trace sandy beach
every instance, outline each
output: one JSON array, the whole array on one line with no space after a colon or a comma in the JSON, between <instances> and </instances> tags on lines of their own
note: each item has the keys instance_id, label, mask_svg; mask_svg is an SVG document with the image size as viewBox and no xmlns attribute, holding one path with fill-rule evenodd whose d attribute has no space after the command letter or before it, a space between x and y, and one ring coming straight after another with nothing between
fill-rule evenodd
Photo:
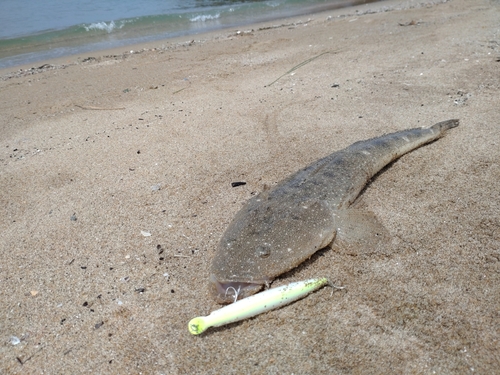
<instances>
[{"instance_id":1,"label":"sandy beach","mask_svg":"<svg viewBox=\"0 0 500 375\"><path fill-rule=\"evenodd\" d=\"M392 0L200 35L64 58L0 72L0 252L0 374L493 374L500 367L500 48L500 4L495 0L401 1ZM187 330L188 320L220 308L208 291L209 267L223 231L246 200L310 163L355 142L399 130L431 125L456 117L461 123L443 138L403 156L376 176L355 204L374 212L392 237L387 247L377 253L355 253L327 248L272 283L276 286L323 275L346 289L332 293L327 287L287 307L193 337ZM247 185L231 187L238 180Z\"/></svg>"}]
</instances>

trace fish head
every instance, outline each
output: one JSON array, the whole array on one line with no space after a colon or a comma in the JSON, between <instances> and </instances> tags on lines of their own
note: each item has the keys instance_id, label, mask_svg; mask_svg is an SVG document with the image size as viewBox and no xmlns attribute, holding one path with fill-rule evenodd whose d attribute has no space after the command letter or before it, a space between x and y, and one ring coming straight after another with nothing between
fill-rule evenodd
<instances>
[{"instance_id":1,"label":"fish head","mask_svg":"<svg viewBox=\"0 0 500 375\"><path fill-rule=\"evenodd\" d=\"M269 284L275 277L295 267L332 241L335 236L335 228L333 216L326 202L317 199L295 200L274 199L270 198L261 199L257 196L249 201L237 214L221 238L217 252L212 262L210 279L212 294L219 303L229 303L256 293L265 285Z\"/></svg>"}]
</instances>

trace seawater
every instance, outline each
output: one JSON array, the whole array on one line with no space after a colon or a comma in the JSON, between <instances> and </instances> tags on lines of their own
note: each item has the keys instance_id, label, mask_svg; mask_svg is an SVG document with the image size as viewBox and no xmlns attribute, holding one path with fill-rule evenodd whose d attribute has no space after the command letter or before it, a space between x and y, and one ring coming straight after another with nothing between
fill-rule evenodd
<instances>
[{"instance_id":1,"label":"seawater","mask_svg":"<svg viewBox=\"0 0 500 375\"><path fill-rule=\"evenodd\" d=\"M239 0L64 0L39 0L31 2L23 0L1 0L0 25L0 68L10 67L22 64L32 63L46 59L180 36L233 27L312 12L319 9L336 8L357 3L368 3L376 0Z\"/></svg>"}]
</instances>

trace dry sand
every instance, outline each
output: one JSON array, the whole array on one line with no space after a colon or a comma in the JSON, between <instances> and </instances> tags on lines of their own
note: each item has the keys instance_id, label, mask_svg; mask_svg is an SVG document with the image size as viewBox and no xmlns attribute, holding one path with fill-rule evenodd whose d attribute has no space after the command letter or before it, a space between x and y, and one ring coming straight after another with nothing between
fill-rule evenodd
<instances>
[{"instance_id":1,"label":"dry sand","mask_svg":"<svg viewBox=\"0 0 500 375\"><path fill-rule=\"evenodd\" d=\"M500 365L500 94L500 9L498 0L454 0L450 1L390 1L322 13L260 25L131 48L141 53L104 52L68 58L36 70L0 74L0 184L1 188L0 243L0 374L110 373L119 374L377 374L390 373L443 374L496 373ZM392 243L380 254L348 254L327 249L274 282L275 286L311 277L326 276L347 288L334 294L326 288L292 305L249 320L212 330L198 337L189 335L187 321L218 308L208 292L208 270L220 236L235 213L249 197L311 162L356 141L407 128L430 125L451 118L459 118L462 124L437 141L406 155L376 176L357 203L375 212L392 236ZM271 84L274 80L302 62L328 52ZM233 181L247 181L245 186L231 188Z\"/></svg>"}]
</instances>

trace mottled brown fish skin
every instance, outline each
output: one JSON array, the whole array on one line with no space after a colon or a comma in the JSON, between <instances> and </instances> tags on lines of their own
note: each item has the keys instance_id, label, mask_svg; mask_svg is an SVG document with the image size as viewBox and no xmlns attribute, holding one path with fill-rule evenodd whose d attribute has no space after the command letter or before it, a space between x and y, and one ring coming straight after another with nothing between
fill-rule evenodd
<instances>
[{"instance_id":1,"label":"mottled brown fish skin","mask_svg":"<svg viewBox=\"0 0 500 375\"><path fill-rule=\"evenodd\" d=\"M342 246L354 245L358 247L371 246L385 230L373 214L349 208L369 180L384 167L404 154L441 137L448 129L458 126L459 120L453 119L436 124L428 128L418 128L406 130L359 142L319 160L279 183L271 190L265 191L249 200L236 215L221 238L218 250L212 262L210 279L212 293L219 303L228 303L255 293L279 275L297 266L320 249L327 246L334 240Z\"/></svg>"}]
</instances>

